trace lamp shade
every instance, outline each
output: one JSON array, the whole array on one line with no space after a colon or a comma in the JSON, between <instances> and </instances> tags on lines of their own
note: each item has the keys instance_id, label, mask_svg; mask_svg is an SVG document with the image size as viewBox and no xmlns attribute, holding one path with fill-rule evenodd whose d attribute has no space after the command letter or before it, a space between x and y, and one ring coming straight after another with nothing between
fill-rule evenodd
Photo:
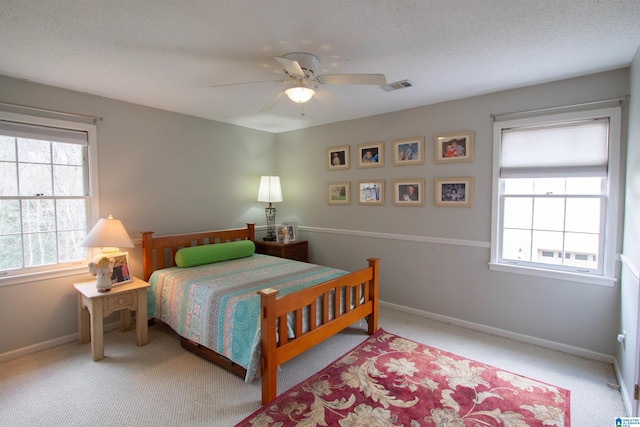
<instances>
[{"instance_id":1,"label":"lamp shade","mask_svg":"<svg viewBox=\"0 0 640 427\"><path fill-rule=\"evenodd\" d=\"M302 83L290 87L285 90L286 95L294 102L299 103L304 103L310 100L315 94L315 90L311 87Z\"/></svg>"},{"instance_id":2,"label":"lamp shade","mask_svg":"<svg viewBox=\"0 0 640 427\"><path fill-rule=\"evenodd\" d=\"M264 202L269 203L278 202L282 202L282 194L279 176L262 176L260 182L259 190L258 195L258 202Z\"/></svg>"},{"instance_id":3,"label":"lamp shade","mask_svg":"<svg viewBox=\"0 0 640 427\"><path fill-rule=\"evenodd\" d=\"M134 244L127 233L121 221L116 219L114 219L110 214L107 219L101 218L81 243L80 246L85 247L120 248L133 248Z\"/></svg>"}]
</instances>

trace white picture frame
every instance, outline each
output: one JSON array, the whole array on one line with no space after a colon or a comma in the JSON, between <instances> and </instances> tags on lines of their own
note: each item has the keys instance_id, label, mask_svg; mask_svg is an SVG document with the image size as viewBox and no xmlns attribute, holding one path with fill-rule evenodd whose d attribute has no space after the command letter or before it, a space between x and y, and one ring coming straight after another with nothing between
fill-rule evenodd
<instances>
[{"instance_id":1,"label":"white picture frame","mask_svg":"<svg viewBox=\"0 0 640 427\"><path fill-rule=\"evenodd\" d=\"M292 242L297 240L297 222L284 222L276 227L276 238L278 243L287 243Z\"/></svg>"}]
</instances>

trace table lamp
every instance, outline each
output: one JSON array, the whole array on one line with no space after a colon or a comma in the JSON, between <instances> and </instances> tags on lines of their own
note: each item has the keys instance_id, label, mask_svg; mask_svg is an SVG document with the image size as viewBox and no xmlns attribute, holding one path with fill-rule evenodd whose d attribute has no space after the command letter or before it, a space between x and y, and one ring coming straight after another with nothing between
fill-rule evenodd
<instances>
[{"instance_id":1,"label":"table lamp","mask_svg":"<svg viewBox=\"0 0 640 427\"><path fill-rule=\"evenodd\" d=\"M265 212L267 221L267 236L263 238L266 241L276 241L275 227L276 208L271 204L277 202L282 202L282 193L279 176L262 176L260 182L258 197L258 201L268 203L270 204L265 208Z\"/></svg>"},{"instance_id":2,"label":"table lamp","mask_svg":"<svg viewBox=\"0 0 640 427\"><path fill-rule=\"evenodd\" d=\"M121 221L113 218L110 214L107 219L101 218L81 243L80 247L97 247L101 248L101 253L95 257L89 265L89 270L97 279L96 287L99 292L107 292L111 290L112 286L112 281L111 276L113 267L110 265L109 256L119 251L119 248L133 248L134 246Z\"/></svg>"}]
</instances>

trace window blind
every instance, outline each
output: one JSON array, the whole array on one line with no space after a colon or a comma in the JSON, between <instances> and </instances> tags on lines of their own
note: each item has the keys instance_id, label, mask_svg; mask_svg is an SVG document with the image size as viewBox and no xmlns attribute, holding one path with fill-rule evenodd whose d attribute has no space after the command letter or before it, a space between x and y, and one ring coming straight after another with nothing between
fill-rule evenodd
<instances>
[{"instance_id":1,"label":"window blind","mask_svg":"<svg viewBox=\"0 0 640 427\"><path fill-rule=\"evenodd\" d=\"M21 138L34 139L76 144L88 146L88 137L87 132L83 131L45 126L26 124L0 120L0 134L3 135Z\"/></svg>"},{"instance_id":2,"label":"window blind","mask_svg":"<svg viewBox=\"0 0 640 427\"><path fill-rule=\"evenodd\" d=\"M559 123L542 126L521 127L502 130L501 145L500 178L575 176L607 176L608 154L609 118L593 120Z\"/></svg>"}]
</instances>

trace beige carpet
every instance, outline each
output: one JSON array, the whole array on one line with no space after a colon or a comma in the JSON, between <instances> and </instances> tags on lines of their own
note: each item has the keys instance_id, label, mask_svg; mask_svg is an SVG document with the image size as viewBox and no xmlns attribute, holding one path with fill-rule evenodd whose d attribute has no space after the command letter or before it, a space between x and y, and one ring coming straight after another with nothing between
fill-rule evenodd
<instances>
[{"instance_id":1,"label":"beige carpet","mask_svg":"<svg viewBox=\"0 0 640 427\"><path fill-rule=\"evenodd\" d=\"M90 358L90 345L67 344L0 364L0 426L233 426L260 406L260 383L246 384L237 377L181 348L177 336L164 325L155 325L149 331L150 343L143 347L135 347L135 330L123 333L116 330L105 334L105 359L95 363ZM606 385L616 379L611 365L566 354L433 321L383 308L380 317L380 325L387 331L451 352L571 390L571 418L573 427L599 427L612 425L615 417L625 415L620 393ZM330 339L319 346L284 365L279 372L279 394L298 383L365 339L363 330L352 328Z\"/></svg>"}]
</instances>

